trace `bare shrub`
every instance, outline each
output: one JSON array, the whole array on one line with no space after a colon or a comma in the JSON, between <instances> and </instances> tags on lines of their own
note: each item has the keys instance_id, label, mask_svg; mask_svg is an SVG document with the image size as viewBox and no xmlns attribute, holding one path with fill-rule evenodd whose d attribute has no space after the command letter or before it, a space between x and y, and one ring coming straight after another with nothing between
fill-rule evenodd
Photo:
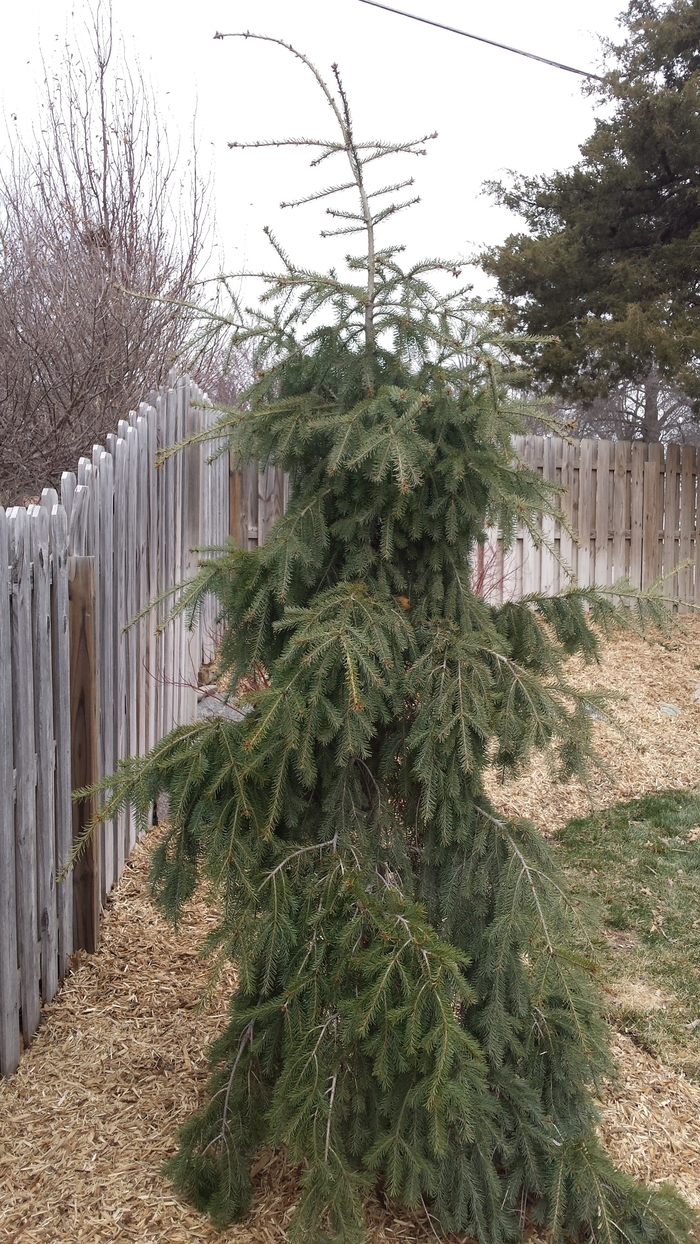
<instances>
[{"instance_id":1,"label":"bare shrub","mask_svg":"<svg viewBox=\"0 0 700 1244\"><path fill-rule=\"evenodd\" d=\"M158 384L186 349L191 319L186 309L160 299L187 300L203 260L208 234L206 194L193 145L182 173L179 151L169 146L152 91L139 68L131 66L113 30L111 7L98 4L83 38L66 45L57 68L44 65L40 124L28 138L9 133L9 158L0 173L0 493L7 504L52 483L142 399L145 388ZM128 290L155 297L135 297Z\"/></svg>"}]
</instances>

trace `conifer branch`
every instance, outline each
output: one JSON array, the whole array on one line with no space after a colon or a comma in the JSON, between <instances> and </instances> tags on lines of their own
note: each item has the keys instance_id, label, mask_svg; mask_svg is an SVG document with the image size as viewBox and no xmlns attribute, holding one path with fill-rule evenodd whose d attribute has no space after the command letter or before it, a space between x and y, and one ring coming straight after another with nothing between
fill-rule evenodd
<instances>
[{"instance_id":1,"label":"conifer branch","mask_svg":"<svg viewBox=\"0 0 700 1244\"><path fill-rule=\"evenodd\" d=\"M324 1155L324 1161L328 1162L328 1158L330 1147L330 1136L333 1106L337 1082L337 1073L334 1073L331 1079L329 1090L330 1100L329 1098L328 1117L326 1131Z\"/></svg>"},{"instance_id":2,"label":"conifer branch","mask_svg":"<svg viewBox=\"0 0 700 1244\"><path fill-rule=\"evenodd\" d=\"M265 881L269 881L279 872L286 868L291 861L301 855L311 852L319 852L326 848L333 848L334 851L337 846L337 834L334 838L319 844L312 844L298 849L289 855L267 874Z\"/></svg>"},{"instance_id":3,"label":"conifer branch","mask_svg":"<svg viewBox=\"0 0 700 1244\"><path fill-rule=\"evenodd\" d=\"M221 1128L217 1135L212 1139L203 1151L202 1156L217 1143L226 1143L226 1129L231 1091L238 1066L246 1045L252 1043L254 1028L254 1020L252 1020L244 1030L234 1062L228 1080L225 1091L223 1107Z\"/></svg>"}]
</instances>

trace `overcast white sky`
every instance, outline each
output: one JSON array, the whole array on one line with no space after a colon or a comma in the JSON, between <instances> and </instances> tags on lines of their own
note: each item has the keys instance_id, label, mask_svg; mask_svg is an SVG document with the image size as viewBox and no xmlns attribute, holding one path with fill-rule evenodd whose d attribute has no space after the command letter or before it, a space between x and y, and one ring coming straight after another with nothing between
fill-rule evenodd
<instances>
[{"instance_id":1,"label":"overcast white sky","mask_svg":"<svg viewBox=\"0 0 700 1244\"><path fill-rule=\"evenodd\" d=\"M257 268L270 262L261 228L268 223L299 262L324 268L337 254L337 243L322 242L317 236L324 223L322 207L280 211L279 202L343 177L341 168L310 172L307 152L230 152L227 141L306 134L321 138L331 133L331 115L307 70L281 49L244 41L213 41L214 32L245 30L281 36L311 57L325 76L337 60L350 97L358 137L411 138L436 129L439 133L425 160L410 162L423 202L386 229L386 239L406 241L410 254L466 258L479 247L502 240L518 223L481 194L482 183L511 169L532 174L570 165L594 125L594 102L581 95L581 78L369 7L354 0L113 0L115 23L153 83L168 125L186 135L196 113L201 152L213 170L218 227L229 267ZM615 37L622 0L587 0L585 6L566 0L493 0L487 5L466 0L397 0L397 6L583 68L597 69L600 61L599 36ZM3 18L3 72L0 91L6 116L16 113L21 129L31 125L40 46L49 60L86 7L82 0L28 0L5 11ZM384 163L393 182L407 173ZM476 287L485 292L484 278L475 275Z\"/></svg>"}]
</instances>

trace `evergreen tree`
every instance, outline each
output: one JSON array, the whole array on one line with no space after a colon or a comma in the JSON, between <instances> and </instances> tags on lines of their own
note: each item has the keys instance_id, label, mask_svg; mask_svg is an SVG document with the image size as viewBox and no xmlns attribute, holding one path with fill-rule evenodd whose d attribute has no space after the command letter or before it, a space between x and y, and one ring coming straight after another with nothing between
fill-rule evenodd
<instances>
[{"instance_id":1,"label":"evergreen tree","mask_svg":"<svg viewBox=\"0 0 700 1244\"><path fill-rule=\"evenodd\" d=\"M524 218L529 232L514 234L484 256L484 268L497 278L504 301L504 322L538 338L523 351L536 376L568 398L588 400L614 392L627 381L646 387L642 439L658 441L663 422L658 390L678 387L698 405L700 398L700 312L697 253L700 236L700 52L700 0L631 0L621 20L625 41L608 48L609 67L601 84L591 88L608 107L581 151L581 159L573 168L544 176L516 178L511 186L493 185L497 199Z\"/></svg>"},{"instance_id":2,"label":"evergreen tree","mask_svg":"<svg viewBox=\"0 0 700 1244\"><path fill-rule=\"evenodd\" d=\"M377 1186L395 1203L427 1206L443 1228L472 1233L484 1244L520 1238L526 1219L546 1224L553 1240L677 1243L688 1238L693 1215L671 1190L651 1191L616 1172L595 1135L597 1113L590 1089L609 1066L604 1027L566 889L540 833L497 816L483 789L484 768L516 769L534 749L552 747L563 774L581 771L590 748L590 707L566 681L564 658L576 652L595 660L599 645L593 623L609 626L617 617L607 597L586 589L491 607L470 588L470 559L489 522L506 532L557 505L538 477L512 458L517 413L507 399L497 353L462 291L443 296L429 282L452 268L434 261L402 269L396 249L376 246L376 226L402 205L366 188L366 167L391 153L418 154L424 143L357 143L338 71L332 90L296 51L316 77L338 124L338 138L316 144L315 162L346 157L359 208L330 208L340 230L363 232L367 246L345 280L296 268L273 239L282 268L267 279L266 310L238 316L234 339L257 349L257 378L223 423L232 452L290 472L291 502L262 547L205 556L199 578L185 589L180 607L195 610L204 592L216 591L226 629L218 666L232 689L246 684L244 720L210 720L174 730L148 757L125 763L103 817L130 798L144 816L158 792L169 793L171 822L153 855L152 886L160 906L172 919L202 881L222 913L208 949L234 962L239 976L227 1028L212 1047L208 1100L184 1128L169 1170L176 1186L222 1225L245 1214L251 1198L250 1166L260 1145L282 1146L303 1166L302 1193L289 1234L299 1244L362 1239L362 1193Z\"/></svg>"}]
</instances>

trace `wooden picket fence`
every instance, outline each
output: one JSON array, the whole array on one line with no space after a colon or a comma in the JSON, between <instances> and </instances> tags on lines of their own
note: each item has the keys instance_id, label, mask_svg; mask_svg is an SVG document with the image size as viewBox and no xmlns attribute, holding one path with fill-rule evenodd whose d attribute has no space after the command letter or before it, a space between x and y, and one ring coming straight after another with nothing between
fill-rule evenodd
<instances>
[{"instance_id":1,"label":"wooden picket fence","mask_svg":"<svg viewBox=\"0 0 700 1244\"><path fill-rule=\"evenodd\" d=\"M550 518L540 519L538 541L521 525L510 549L504 552L498 531L491 529L486 544L475 551L473 585L495 604L534 592L556 593L574 580L582 586L609 585L626 576L635 587L646 588L662 579L669 607L681 610L700 602L700 543L697 539L700 498L698 491L699 453L697 447L588 439L576 440L530 435L513 438L517 457L563 490L559 501L566 523ZM249 548L263 542L274 520L286 507L288 485L282 473L272 468L260 475L254 466L231 477L231 530L241 547Z\"/></svg>"},{"instance_id":2,"label":"wooden picket fence","mask_svg":"<svg viewBox=\"0 0 700 1244\"><path fill-rule=\"evenodd\" d=\"M522 526L512 547L504 553L497 531L492 530L476 561L475 580L480 590L496 604L535 592L554 594L574 580L581 586L610 585L624 576L637 588L647 588L663 579L663 593L670 608L681 612L700 602L700 543L697 538L700 498L698 492L699 453L697 447L588 439L567 441L556 437L526 436L515 438L515 451L526 464L563 489L559 503L566 520L565 524L546 517L540 521L541 542L536 543Z\"/></svg>"},{"instance_id":3,"label":"wooden picket fence","mask_svg":"<svg viewBox=\"0 0 700 1244\"><path fill-rule=\"evenodd\" d=\"M63 474L60 499L53 489L45 489L40 504L0 511L0 708L0 1073L10 1075L38 1026L41 1001L51 1000L76 948L96 949L101 904L119 877L138 834L131 811L106 824L65 880L57 881L77 835L95 811L90 800L71 801L71 791L115 771L120 758L144 754L175 726L195 719L199 668L212 662L218 640L215 601L206 601L196 627L189 631L182 617L166 624L168 600L128 625L148 604L195 571L198 547L222 546L229 533L229 454L211 458L213 446L191 445L156 468L156 454L215 421L212 405L187 377L155 393L79 464L77 474Z\"/></svg>"},{"instance_id":4,"label":"wooden picket fence","mask_svg":"<svg viewBox=\"0 0 700 1244\"><path fill-rule=\"evenodd\" d=\"M198 673L214 659L217 644L216 601L206 601L197 626L190 632L181 617L165 625L169 604L144 607L194 572L198 548L221 547L229 533L243 549L261 545L288 501L288 478L274 467L230 471L227 453L211 458L216 446L191 445L156 468L157 452L212 424L216 416L205 396L186 378L155 393L72 473L64 474L60 495L45 489L39 505L0 511L0 613L0 1074L11 1074L38 1025L41 1002L52 999L75 948L95 949L101 903L119 877L138 833L130 810L102 828L85 855L63 881L56 880L76 838L95 810L87 799L71 803L71 791L113 771L122 757L144 754L175 726L196 717ZM474 583L494 604L535 592L555 593L570 583L610 585L624 575L642 589L662 578L671 608L700 604L699 461L696 447L529 436L515 439L514 450L523 461L560 487L565 523L543 517L538 541L522 528L506 552L495 529L475 557Z\"/></svg>"}]
</instances>

